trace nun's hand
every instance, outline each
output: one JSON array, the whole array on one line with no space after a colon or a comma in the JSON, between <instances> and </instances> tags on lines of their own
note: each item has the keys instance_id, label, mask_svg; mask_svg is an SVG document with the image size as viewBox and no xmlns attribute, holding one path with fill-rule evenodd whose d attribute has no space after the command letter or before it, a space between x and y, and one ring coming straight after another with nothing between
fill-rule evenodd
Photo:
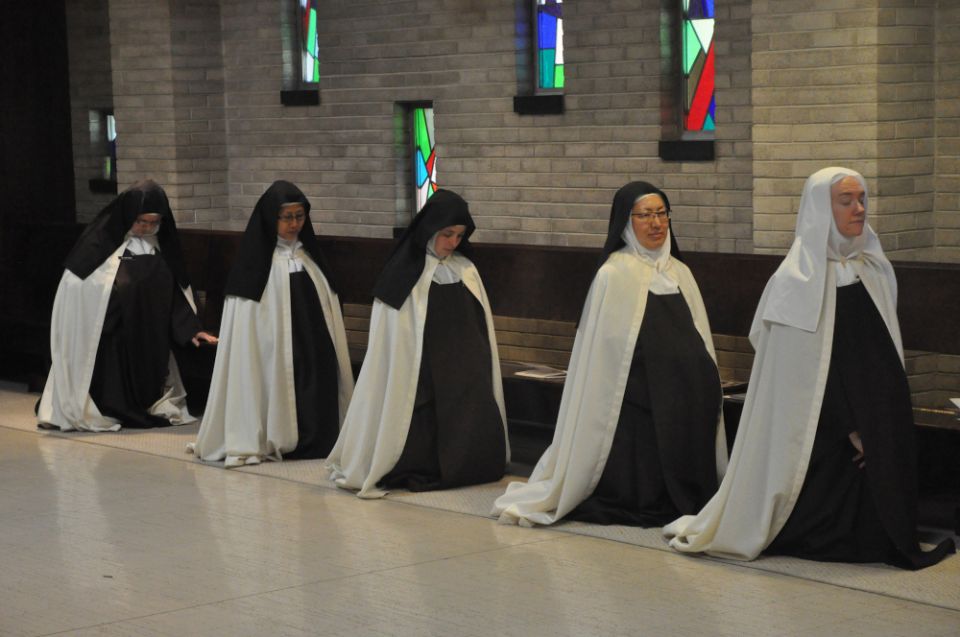
<instances>
[{"instance_id":1,"label":"nun's hand","mask_svg":"<svg viewBox=\"0 0 960 637\"><path fill-rule=\"evenodd\" d=\"M195 347L199 347L202 341L211 344L215 344L218 342L218 338L204 331L199 331L191 340L191 341Z\"/></svg>"},{"instance_id":2,"label":"nun's hand","mask_svg":"<svg viewBox=\"0 0 960 637\"><path fill-rule=\"evenodd\" d=\"M849 438L851 443L858 452L852 459L853 462L858 464L858 468L865 468L865 455L862 442L858 432L855 431L849 434Z\"/></svg>"}]
</instances>

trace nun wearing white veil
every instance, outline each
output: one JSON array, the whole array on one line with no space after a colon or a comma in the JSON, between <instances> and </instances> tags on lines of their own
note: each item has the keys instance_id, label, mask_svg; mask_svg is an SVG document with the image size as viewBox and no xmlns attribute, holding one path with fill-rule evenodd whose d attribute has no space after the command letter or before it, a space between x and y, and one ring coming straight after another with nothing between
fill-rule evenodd
<instances>
[{"instance_id":1,"label":"nun wearing white veil","mask_svg":"<svg viewBox=\"0 0 960 637\"><path fill-rule=\"evenodd\" d=\"M579 323L552 444L537 463L527 483L513 482L496 502L492 513L503 523L551 525L562 518L599 523L659 527L685 512L694 513L713 495L726 465L726 446L722 418L722 393L709 324L700 292L690 270L675 256L678 252L669 228L669 201L662 191L645 182L632 182L615 193L602 263L591 284Z\"/></svg>"},{"instance_id":2,"label":"nun wearing white veil","mask_svg":"<svg viewBox=\"0 0 960 637\"><path fill-rule=\"evenodd\" d=\"M355 490L360 498L378 498L393 488L426 491L496 481L503 476L509 453L498 353L489 302L476 266L470 261L469 237L475 227L466 202L454 192L441 189L434 193L398 241L375 286L368 346L353 398L341 432L328 461L331 479L340 487Z\"/></svg>"},{"instance_id":3,"label":"nun wearing white veil","mask_svg":"<svg viewBox=\"0 0 960 637\"><path fill-rule=\"evenodd\" d=\"M716 495L697 515L681 517L663 529L673 548L683 552L703 552L723 557L752 560L762 552L826 561L881 562L915 570L938 562L954 548L949 538L928 553L919 548L916 531L917 481L913 418L896 309L897 289L893 269L883 252L876 234L866 222L868 203L864 178L855 171L831 166L809 176L801 197L795 241L762 295L749 336L756 354L729 469Z\"/></svg>"}]
</instances>

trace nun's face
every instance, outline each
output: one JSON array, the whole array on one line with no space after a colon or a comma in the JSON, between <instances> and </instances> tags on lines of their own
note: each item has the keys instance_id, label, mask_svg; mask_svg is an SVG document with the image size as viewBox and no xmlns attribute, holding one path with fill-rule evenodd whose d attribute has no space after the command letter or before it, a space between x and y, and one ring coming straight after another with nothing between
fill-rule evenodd
<instances>
[{"instance_id":1,"label":"nun's face","mask_svg":"<svg viewBox=\"0 0 960 637\"><path fill-rule=\"evenodd\" d=\"M434 245L434 250L440 258L446 258L453 254L461 242L467 229L465 225L452 225L444 228L437 233Z\"/></svg>"},{"instance_id":2,"label":"nun's face","mask_svg":"<svg viewBox=\"0 0 960 637\"><path fill-rule=\"evenodd\" d=\"M866 194L858 179L852 176L847 176L831 186L831 201L834 220L837 228L841 235L847 238L853 238L862 234L865 225L866 211L864 204Z\"/></svg>"},{"instance_id":3,"label":"nun's face","mask_svg":"<svg viewBox=\"0 0 960 637\"><path fill-rule=\"evenodd\" d=\"M159 213L140 213L137 217L130 229L131 234L138 237L154 235L158 232L162 217Z\"/></svg>"},{"instance_id":4,"label":"nun's face","mask_svg":"<svg viewBox=\"0 0 960 637\"><path fill-rule=\"evenodd\" d=\"M656 194L651 194L636 202L631 210L631 222L633 230L638 240L643 247L649 250L657 250L663 245L666 239L669 225L669 213L662 198Z\"/></svg>"},{"instance_id":5,"label":"nun's face","mask_svg":"<svg viewBox=\"0 0 960 637\"><path fill-rule=\"evenodd\" d=\"M293 204L282 206L278 215L278 219L277 232L278 236L287 241L291 241L296 240L305 222L306 215L304 205L297 203Z\"/></svg>"}]
</instances>

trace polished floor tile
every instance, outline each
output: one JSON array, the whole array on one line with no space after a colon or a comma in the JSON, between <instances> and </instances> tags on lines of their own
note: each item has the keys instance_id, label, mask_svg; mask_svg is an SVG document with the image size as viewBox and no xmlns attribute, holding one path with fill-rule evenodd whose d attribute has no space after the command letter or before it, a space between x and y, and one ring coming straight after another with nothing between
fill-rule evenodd
<instances>
[{"instance_id":1,"label":"polished floor tile","mask_svg":"<svg viewBox=\"0 0 960 637\"><path fill-rule=\"evenodd\" d=\"M395 501L362 501L345 492L264 476L0 427L0 632L1 636L78 635L85 636L280 635L462 636L505 635L953 635L960 634L960 612L761 570L546 529L527 529L498 525L492 520Z\"/></svg>"}]
</instances>

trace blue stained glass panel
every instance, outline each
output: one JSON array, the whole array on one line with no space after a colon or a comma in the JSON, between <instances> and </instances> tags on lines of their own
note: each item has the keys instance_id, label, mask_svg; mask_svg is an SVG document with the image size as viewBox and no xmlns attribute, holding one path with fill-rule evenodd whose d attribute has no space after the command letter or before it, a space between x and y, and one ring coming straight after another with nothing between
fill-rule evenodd
<instances>
[{"instance_id":1,"label":"blue stained glass panel","mask_svg":"<svg viewBox=\"0 0 960 637\"><path fill-rule=\"evenodd\" d=\"M696 19L715 18L715 13L714 0L689 0L689 7L686 14L689 19Z\"/></svg>"},{"instance_id":2,"label":"blue stained glass panel","mask_svg":"<svg viewBox=\"0 0 960 637\"><path fill-rule=\"evenodd\" d=\"M562 0L536 0L536 46L535 61L537 84L540 89L560 89L564 87L564 72Z\"/></svg>"},{"instance_id":3,"label":"blue stained glass panel","mask_svg":"<svg viewBox=\"0 0 960 637\"><path fill-rule=\"evenodd\" d=\"M557 19L553 16L542 13L539 16L538 32L539 48L544 49L555 49L557 30Z\"/></svg>"},{"instance_id":4,"label":"blue stained glass panel","mask_svg":"<svg viewBox=\"0 0 960 637\"><path fill-rule=\"evenodd\" d=\"M426 161L419 149L416 152L416 158L415 162L416 168L416 183L418 187L422 187L428 176L426 169Z\"/></svg>"}]
</instances>

